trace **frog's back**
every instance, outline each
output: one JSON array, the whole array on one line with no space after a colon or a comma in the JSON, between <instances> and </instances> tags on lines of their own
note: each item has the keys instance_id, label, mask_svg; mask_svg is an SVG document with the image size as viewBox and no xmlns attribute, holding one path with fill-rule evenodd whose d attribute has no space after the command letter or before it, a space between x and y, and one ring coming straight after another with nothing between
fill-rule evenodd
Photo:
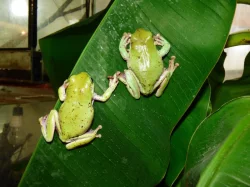
<instances>
[{"instance_id":1,"label":"frog's back","mask_svg":"<svg viewBox=\"0 0 250 187\"><path fill-rule=\"evenodd\" d=\"M70 110L64 109L68 107L67 103L63 103L59 111L59 121L63 135L62 133L63 140L67 140L71 138L84 134L88 129L92 122L94 115L94 110L91 102L87 103L81 103L77 101L71 103L71 108ZM85 126L88 125L88 127Z\"/></svg>"},{"instance_id":2,"label":"frog's back","mask_svg":"<svg viewBox=\"0 0 250 187\"><path fill-rule=\"evenodd\" d=\"M59 121L63 135L62 135L61 139L67 140L67 139L81 135L89 128L86 125L90 126L94 116L94 110L92 104L92 99L94 87L90 76L85 72L79 73L81 74L71 76L69 80L69 85L66 91L66 98L59 110Z\"/></svg>"},{"instance_id":3,"label":"frog's back","mask_svg":"<svg viewBox=\"0 0 250 187\"><path fill-rule=\"evenodd\" d=\"M163 65L162 59L159 54L155 45L154 46L154 41L150 32L143 30L142 34L146 33L147 32L148 37L142 36L143 40L140 40L140 36L136 38L132 36L131 41L130 55L130 59L128 61L128 68L132 70L133 71L140 82L143 90L141 90L144 95L146 95L152 93L154 85L159 78L163 71L164 66Z\"/></svg>"}]
</instances>

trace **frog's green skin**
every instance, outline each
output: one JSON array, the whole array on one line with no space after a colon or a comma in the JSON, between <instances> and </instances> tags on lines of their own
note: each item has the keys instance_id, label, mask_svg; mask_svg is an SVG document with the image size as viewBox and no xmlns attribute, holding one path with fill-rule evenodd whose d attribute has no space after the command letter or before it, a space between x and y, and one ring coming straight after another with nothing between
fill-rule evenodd
<instances>
[{"instance_id":1,"label":"frog's green skin","mask_svg":"<svg viewBox=\"0 0 250 187\"><path fill-rule=\"evenodd\" d=\"M58 90L59 97L61 101L64 101L61 106L58 112L55 110L51 110L50 114L38 119L41 125L42 134L47 142L52 142L55 128L55 126L57 130L61 141L67 143L66 146L67 149L71 149L88 143L97 137L99 138L102 136L96 132L103 127L100 125L94 130L86 131L90 128L94 115L94 110L92 105L94 100L96 100L104 102L109 99L109 98L119 82L116 73L113 77L109 77L110 81L109 87L102 96L100 96L94 93L94 84L90 76L85 72L80 73L72 76L67 80L64 83Z\"/></svg>"},{"instance_id":2,"label":"frog's green skin","mask_svg":"<svg viewBox=\"0 0 250 187\"><path fill-rule=\"evenodd\" d=\"M179 64L174 62L176 56L172 56L169 62L169 69L164 68L162 57L168 53L171 47L168 41L158 34L153 37L151 32L147 31L143 29L137 29L134 34L126 33L125 32L120 42L119 49L122 56L127 62L128 70L124 70L124 73L119 73L118 79L126 85L129 92L134 98L139 99L140 97L140 92L144 95L148 95L152 93L157 88L156 96L159 97L161 96L169 81L174 71ZM162 47L158 52L156 45L161 45ZM127 49L127 45L129 45L129 49Z\"/></svg>"}]
</instances>

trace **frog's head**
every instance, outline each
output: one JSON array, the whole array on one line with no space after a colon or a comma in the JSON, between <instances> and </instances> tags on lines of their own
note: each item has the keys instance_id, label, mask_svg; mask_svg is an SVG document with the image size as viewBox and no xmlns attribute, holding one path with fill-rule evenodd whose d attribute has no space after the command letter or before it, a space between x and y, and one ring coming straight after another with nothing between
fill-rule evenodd
<instances>
[{"instance_id":1,"label":"frog's head","mask_svg":"<svg viewBox=\"0 0 250 187\"><path fill-rule=\"evenodd\" d=\"M150 39L152 39L152 34L151 32L146 30L142 28L140 28L136 30L131 36L131 42L145 42L145 43Z\"/></svg>"},{"instance_id":2,"label":"frog's head","mask_svg":"<svg viewBox=\"0 0 250 187\"><path fill-rule=\"evenodd\" d=\"M91 86L93 83L93 82L89 74L85 72L82 72L76 75L72 75L70 78L70 84L74 85L78 87L82 87L83 85L87 87Z\"/></svg>"}]
</instances>

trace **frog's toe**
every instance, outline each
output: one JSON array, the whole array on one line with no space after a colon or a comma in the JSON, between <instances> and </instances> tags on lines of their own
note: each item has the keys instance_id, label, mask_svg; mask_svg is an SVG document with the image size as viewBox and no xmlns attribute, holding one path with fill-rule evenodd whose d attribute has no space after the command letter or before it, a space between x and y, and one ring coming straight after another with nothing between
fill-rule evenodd
<instances>
[{"instance_id":1,"label":"frog's toe","mask_svg":"<svg viewBox=\"0 0 250 187\"><path fill-rule=\"evenodd\" d=\"M117 71L119 72L117 72L112 76L108 76L108 79L117 79L117 76L122 72Z\"/></svg>"},{"instance_id":2,"label":"frog's toe","mask_svg":"<svg viewBox=\"0 0 250 187\"><path fill-rule=\"evenodd\" d=\"M162 40L158 38L156 38L154 42L154 45L159 45L163 46L164 44Z\"/></svg>"},{"instance_id":3,"label":"frog's toe","mask_svg":"<svg viewBox=\"0 0 250 187\"><path fill-rule=\"evenodd\" d=\"M44 115L46 116L43 116L39 118L39 122L41 126L46 126L48 115Z\"/></svg>"},{"instance_id":4,"label":"frog's toe","mask_svg":"<svg viewBox=\"0 0 250 187\"><path fill-rule=\"evenodd\" d=\"M155 39L159 39L160 35L159 33L154 36L152 37Z\"/></svg>"},{"instance_id":5,"label":"frog's toe","mask_svg":"<svg viewBox=\"0 0 250 187\"><path fill-rule=\"evenodd\" d=\"M110 81L109 80L109 85L110 87L114 85L117 85L119 82L117 74L112 75L114 76L110 76L108 77Z\"/></svg>"},{"instance_id":6,"label":"frog's toe","mask_svg":"<svg viewBox=\"0 0 250 187\"><path fill-rule=\"evenodd\" d=\"M162 37L159 33L157 34L153 37L153 39L158 41L162 41Z\"/></svg>"},{"instance_id":7,"label":"frog's toe","mask_svg":"<svg viewBox=\"0 0 250 187\"><path fill-rule=\"evenodd\" d=\"M171 60L175 61L174 60L177 58L175 56L171 56Z\"/></svg>"},{"instance_id":8,"label":"frog's toe","mask_svg":"<svg viewBox=\"0 0 250 187\"><path fill-rule=\"evenodd\" d=\"M99 126L95 129L95 133L96 132L101 129L102 129L102 125L97 125Z\"/></svg>"},{"instance_id":9,"label":"frog's toe","mask_svg":"<svg viewBox=\"0 0 250 187\"><path fill-rule=\"evenodd\" d=\"M115 74L117 77L121 74L120 70L119 72L118 70Z\"/></svg>"},{"instance_id":10,"label":"frog's toe","mask_svg":"<svg viewBox=\"0 0 250 187\"><path fill-rule=\"evenodd\" d=\"M128 33L126 32L122 35L125 37L131 37L131 33Z\"/></svg>"},{"instance_id":11,"label":"frog's toe","mask_svg":"<svg viewBox=\"0 0 250 187\"><path fill-rule=\"evenodd\" d=\"M179 66L179 63L175 63L176 56L175 58L175 56L171 56L171 59L169 61L169 67L170 71L174 72L173 71Z\"/></svg>"},{"instance_id":12,"label":"frog's toe","mask_svg":"<svg viewBox=\"0 0 250 187\"><path fill-rule=\"evenodd\" d=\"M97 134L96 137L97 138L101 138L103 136L101 134Z\"/></svg>"},{"instance_id":13,"label":"frog's toe","mask_svg":"<svg viewBox=\"0 0 250 187\"><path fill-rule=\"evenodd\" d=\"M130 43L131 34L129 33L124 33L122 39L125 47L126 46Z\"/></svg>"}]
</instances>

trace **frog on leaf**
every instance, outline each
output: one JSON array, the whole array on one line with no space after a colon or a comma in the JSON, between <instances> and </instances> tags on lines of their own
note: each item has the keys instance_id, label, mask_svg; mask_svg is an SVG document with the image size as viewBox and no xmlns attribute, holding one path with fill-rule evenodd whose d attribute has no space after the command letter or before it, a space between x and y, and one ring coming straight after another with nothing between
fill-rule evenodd
<instances>
[{"instance_id":1,"label":"frog on leaf","mask_svg":"<svg viewBox=\"0 0 250 187\"><path fill-rule=\"evenodd\" d=\"M96 132L102 128L101 124L94 130L86 131L90 128L94 115L94 109L92 105L95 100L104 102L108 100L118 84L118 80L117 73L113 76L109 76L109 87L102 96L97 95L94 91L94 84L89 74L85 72L80 73L72 76L64 82L64 83L58 90L59 99L63 102L58 112L54 109L47 115L43 117L39 118L42 133L44 137L47 142L51 142L53 139L55 127L57 131L62 142L66 143L66 149L72 149L82 145L84 145L96 138L100 138L102 136Z\"/></svg>"},{"instance_id":2,"label":"frog on leaf","mask_svg":"<svg viewBox=\"0 0 250 187\"><path fill-rule=\"evenodd\" d=\"M125 84L128 90L132 96L136 99L140 99L140 92L144 95L150 95L153 91L157 89L155 96L160 97L163 93L173 73L179 64L174 62L176 57L173 55L169 61L169 67L166 69L163 64L162 57L168 53L170 49L170 43L159 34L158 34L153 37L151 32L141 28L136 30L133 34L128 33L124 33L119 45L119 48L122 58L127 61L127 65L128 69L124 70L124 73L118 72L118 79ZM163 46L158 52L156 45ZM126 47L129 45L129 48Z\"/></svg>"}]
</instances>

